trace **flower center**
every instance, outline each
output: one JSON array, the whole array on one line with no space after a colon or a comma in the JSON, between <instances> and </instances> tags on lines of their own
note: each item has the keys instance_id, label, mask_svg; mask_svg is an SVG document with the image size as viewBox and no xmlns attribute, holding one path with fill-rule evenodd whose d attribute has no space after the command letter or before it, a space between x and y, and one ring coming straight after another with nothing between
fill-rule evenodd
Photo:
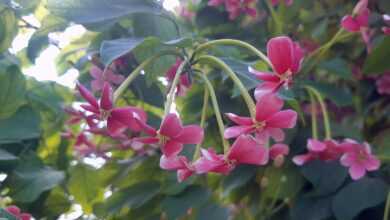
<instances>
[{"instance_id":1,"label":"flower center","mask_svg":"<svg viewBox=\"0 0 390 220\"><path fill-rule=\"evenodd\" d=\"M367 154L363 151L365 150L359 150L358 154L358 158L356 158L360 161L365 161L367 158Z\"/></svg>"},{"instance_id":2,"label":"flower center","mask_svg":"<svg viewBox=\"0 0 390 220\"><path fill-rule=\"evenodd\" d=\"M266 122L264 121L258 122L260 121L255 121L253 127L258 131L259 131L263 130L266 125Z\"/></svg>"},{"instance_id":3,"label":"flower center","mask_svg":"<svg viewBox=\"0 0 390 220\"><path fill-rule=\"evenodd\" d=\"M105 110L101 109L100 112L101 121L102 120L107 120L108 118L111 114L111 110Z\"/></svg>"},{"instance_id":4,"label":"flower center","mask_svg":"<svg viewBox=\"0 0 390 220\"><path fill-rule=\"evenodd\" d=\"M170 138L161 134L160 135L159 131L157 136L159 139L159 144L164 145L168 142Z\"/></svg>"}]
</instances>

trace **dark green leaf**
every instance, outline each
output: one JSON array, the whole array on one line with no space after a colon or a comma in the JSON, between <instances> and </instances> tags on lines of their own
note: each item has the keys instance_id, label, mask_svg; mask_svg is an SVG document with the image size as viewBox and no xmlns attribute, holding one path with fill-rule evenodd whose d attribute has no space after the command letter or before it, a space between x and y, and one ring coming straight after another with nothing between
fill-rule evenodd
<instances>
[{"instance_id":1,"label":"dark green leaf","mask_svg":"<svg viewBox=\"0 0 390 220\"><path fill-rule=\"evenodd\" d=\"M317 196L321 196L330 194L336 191L345 181L348 175L348 172L346 168L341 166L338 162L327 162L316 160L311 162L304 165L301 170L303 175L313 184L314 190L310 195Z\"/></svg>"},{"instance_id":2,"label":"dark green leaf","mask_svg":"<svg viewBox=\"0 0 390 220\"><path fill-rule=\"evenodd\" d=\"M352 75L347 63L343 59L339 58L333 58L333 59L321 63L320 66L322 68L328 71L328 73L334 74L342 78L347 79L351 79L351 77Z\"/></svg>"},{"instance_id":3,"label":"dark green leaf","mask_svg":"<svg viewBox=\"0 0 390 220\"><path fill-rule=\"evenodd\" d=\"M311 86L318 90L322 96L329 99L337 105L340 106L344 106L351 105L353 100L352 94L349 88L347 87L342 86L338 86L321 82L316 81L318 82L309 81L311 82L306 82L306 84Z\"/></svg>"},{"instance_id":4,"label":"dark green leaf","mask_svg":"<svg viewBox=\"0 0 390 220\"><path fill-rule=\"evenodd\" d=\"M168 219L176 219L181 217L186 214L189 208L195 208L199 207L203 204L209 199L210 193L208 190L199 186L192 186L187 188L184 192L178 195L174 196L168 196L163 200L161 205L163 210L167 213Z\"/></svg>"},{"instance_id":5,"label":"dark green leaf","mask_svg":"<svg viewBox=\"0 0 390 220\"><path fill-rule=\"evenodd\" d=\"M10 177L9 185L12 186L11 191L12 198L17 201L24 202L31 202L37 199L41 193L42 193L53 188L62 182L65 176L63 172L55 170L49 167L43 165L42 161L34 155L31 154L23 158L23 163L20 163Z\"/></svg>"},{"instance_id":6,"label":"dark green leaf","mask_svg":"<svg viewBox=\"0 0 390 220\"><path fill-rule=\"evenodd\" d=\"M390 70L390 62L388 61L388 57L390 57L390 36L385 36L387 37L384 37L383 41L376 46L368 56L365 62L363 69L363 73L368 74L381 74L389 70Z\"/></svg>"},{"instance_id":7,"label":"dark green leaf","mask_svg":"<svg viewBox=\"0 0 390 220\"><path fill-rule=\"evenodd\" d=\"M106 66L110 64L116 59L130 52L139 45L144 42L145 38L127 38L125 39L118 39L106 41L103 41L102 46L101 44L100 52L101 60Z\"/></svg>"},{"instance_id":8,"label":"dark green leaf","mask_svg":"<svg viewBox=\"0 0 390 220\"><path fill-rule=\"evenodd\" d=\"M0 209L0 219L3 220L3 219L6 220L18 220L15 216L7 212L5 209L1 208Z\"/></svg>"},{"instance_id":9,"label":"dark green leaf","mask_svg":"<svg viewBox=\"0 0 390 220\"><path fill-rule=\"evenodd\" d=\"M384 201L388 192L388 185L380 179L368 178L364 178L362 179L351 183L347 186L339 191L332 201L332 208L338 220L351 220L361 212L364 210L378 205Z\"/></svg>"},{"instance_id":10,"label":"dark green leaf","mask_svg":"<svg viewBox=\"0 0 390 220\"><path fill-rule=\"evenodd\" d=\"M224 207L222 207L214 203L209 203L199 208L196 219L199 220L204 220L208 219L217 220L224 220L229 219L229 212L228 208Z\"/></svg>"},{"instance_id":11,"label":"dark green leaf","mask_svg":"<svg viewBox=\"0 0 390 220\"><path fill-rule=\"evenodd\" d=\"M0 13L0 53L4 52L5 51L11 46L12 42L18 31L17 19L15 14L13 10L6 8L7 9L2 9Z\"/></svg>"},{"instance_id":12,"label":"dark green leaf","mask_svg":"<svg viewBox=\"0 0 390 220\"><path fill-rule=\"evenodd\" d=\"M291 219L294 220L323 220L327 219L332 216L331 203L331 197L323 197L317 198L319 197L313 198L309 197L301 196L296 201L294 205L291 210Z\"/></svg>"},{"instance_id":13,"label":"dark green leaf","mask_svg":"<svg viewBox=\"0 0 390 220\"><path fill-rule=\"evenodd\" d=\"M12 117L6 119L0 120L0 143L8 143L17 142L22 140L36 138L40 136L40 129L39 125L40 121L39 115L30 108L28 107L23 107L18 110Z\"/></svg>"},{"instance_id":14,"label":"dark green leaf","mask_svg":"<svg viewBox=\"0 0 390 220\"><path fill-rule=\"evenodd\" d=\"M26 103L25 96L25 79L17 66L10 66L6 68L2 67L1 66L0 75L0 119L8 117L15 113L18 109L21 106Z\"/></svg>"},{"instance_id":15,"label":"dark green leaf","mask_svg":"<svg viewBox=\"0 0 390 220\"><path fill-rule=\"evenodd\" d=\"M249 182L250 179L255 176L256 172L256 167L253 166L243 165L237 168L225 178L224 179L222 184L224 189L223 194L224 196L228 196L229 193L233 190L244 185Z\"/></svg>"}]
</instances>

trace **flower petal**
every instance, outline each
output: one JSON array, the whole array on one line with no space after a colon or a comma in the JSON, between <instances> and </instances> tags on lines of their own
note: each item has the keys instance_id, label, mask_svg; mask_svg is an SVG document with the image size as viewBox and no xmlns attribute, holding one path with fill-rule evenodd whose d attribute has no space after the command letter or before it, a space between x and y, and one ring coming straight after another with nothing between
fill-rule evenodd
<instances>
[{"instance_id":1,"label":"flower petal","mask_svg":"<svg viewBox=\"0 0 390 220\"><path fill-rule=\"evenodd\" d=\"M312 160L314 158L310 155L312 154L304 154L302 155L298 155L293 157L293 161L296 165L301 166L308 162Z\"/></svg>"},{"instance_id":2,"label":"flower petal","mask_svg":"<svg viewBox=\"0 0 390 220\"><path fill-rule=\"evenodd\" d=\"M289 147L285 144L274 144L270 149L270 156L272 160L273 158L273 161L276 157L280 155L284 156L288 155L289 151Z\"/></svg>"},{"instance_id":3,"label":"flower petal","mask_svg":"<svg viewBox=\"0 0 390 220\"><path fill-rule=\"evenodd\" d=\"M179 142L174 141L170 140L172 141L169 141L161 147L161 149L164 155L166 155L168 157L176 156L177 155L181 152L183 148L183 144Z\"/></svg>"},{"instance_id":4,"label":"flower petal","mask_svg":"<svg viewBox=\"0 0 390 220\"><path fill-rule=\"evenodd\" d=\"M188 125L190 126L185 126L179 134L179 135L174 138L175 140L184 144L197 144L202 142L204 135L203 129L199 126L195 125Z\"/></svg>"},{"instance_id":5,"label":"flower petal","mask_svg":"<svg viewBox=\"0 0 390 220\"><path fill-rule=\"evenodd\" d=\"M285 134L283 130L279 128L267 128L266 131L268 132L269 136L271 136L276 142L280 142L284 140L285 138Z\"/></svg>"},{"instance_id":6,"label":"flower petal","mask_svg":"<svg viewBox=\"0 0 390 220\"><path fill-rule=\"evenodd\" d=\"M349 168L349 173L351 177L353 180L357 180L361 178L365 175L366 171L364 167L365 166L363 166L359 164L355 164Z\"/></svg>"},{"instance_id":7,"label":"flower petal","mask_svg":"<svg viewBox=\"0 0 390 220\"><path fill-rule=\"evenodd\" d=\"M350 32L358 32L360 30L360 26L358 22L351 16L349 15L347 15L343 17L341 22L341 26L345 29Z\"/></svg>"},{"instance_id":8,"label":"flower petal","mask_svg":"<svg viewBox=\"0 0 390 220\"><path fill-rule=\"evenodd\" d=\"M194 171L187 169L181 169L177 171L177 176L179 184L180 183L184 181L188 178L193 175Z\"/></svg>"},{"instance_id":9,"label":"flower petal","mask_svg":"<svg viewBox=\"0 0 390 220\"><path fill-rule=\"evenodd\" d=\"M176 156L168 157L164 155L162 155L160 159L160 168L167 170L172 170L185 169L186 167L181 158Z\"/></svg>"},{"instance_id":10,"label":"flower petal","mask_svg":"<svg viewBox=\"0 0 390 220\"><path fill-rule=\"evenodd\" d=\"M172 113L169 113L164 119L161 124L160 130L160 134L161 134L168 137L176 137L182 130L183 129L182 124L180 120L176 114Z\"/></svg>"},{"instance_id":11,"label":"flower petal","mask_svg":"<svg viewBox=\"0 0 390 220\"><path fill-rule=\"evenodd\" d=\"M267 120L267 126L275 128L293 128L296 124L297 118L297 114L295 111L291 110L285 110L276 113L268 119Z\"/></svg>"},{"instance_id":12,"label":"flower petal","mask_svg":"<svg viewBox=\"0 0 390 220\"><path fill-rule=\"evenodd\" d=\"M279 82L280 80L280 78L272 73L268 72L264 72L258 71L251 67L248 67L249 72L253 74L260 80L270 82Z\"/></svg>"},{"instance_id":13,"label":"flower petal","mask_svg":"<svg viewBox=\"0 0 390 220\"><path fill-rule=\"evenodd\" d=\"M110 135L115 137L121 134L127 129L127 125L122 123L123 122L116 119L117 118L109 117L107 120L107 128Z\"/></svg>"},{"instance_id":14,"label":"flower petal","mask_svg":"<svg viewBox=\"0 0 390 220\"><path fill-rule=\"evenodd\" d=\"M283 102L280 98L275 95L271 94L268 94L259 99L256 104L256 120L260 122L265 120L276 113L276 112L280 111L283 106Z\"/></svg>"},{"instance_id":15,"label":"flower petal","mask_svg":"<svg viewBox=\"0 0 390 220\"><path fill-rule=\"evenodd\" d=\"M252 126L248 126L244 125L245 126L237 126L227 127L229 128L225 129L224 136L225 139L228 139L237 137L243 134L248 134L253 130Z\"/></svg>"},{"instance_id":16,"label":"flower petal","mask_svg":"<svg viewBox=\"0 0 390 220\"><path fill-rule=\"evenodd\" d=\"M83 86L82 84L78 83L77 84L77 88L81 96L92 106L97 109L99 109L99 105L97 100L88 89Z\"/></svg>"},{"instance_id":17,"label":"flower petal","mask_svg":"<svg viewBox=\"0 0 390 220\"><path fill-rule=\"evenodd\" d=\"M111 110L113 107L113 100L112 102L113 94L112 87L108 84L110 83L104 83L103 90L102 89L102 94L100 102L100 107L105 110Z\"/></svg>"},{"instance_id":18,"label":"flower petal","mask_svg":"<svg viewBox=\"0 0 390 220\"><path fill-rule=\"evenodd\" d=\"M231 113L226 113L225 115L232 121L239 125L252 125L253 123L252 119L249 117L245 117L239 116L235 114Z\"/></svg>"},{"instance_id":19,"label":"flower petal","mask_svg":"<svg viewBox=\"0 0 390 220\"><path fill-rule=\"evenodd\" d=\"M255 99L258 101L259 100L264 96L275 93L280 87L280 82L263 82L263 83L256 87L255 91L254 92Z\"/></svg>"},{"instance_id":20,"label":"flower petal","mask_svg":"<svg viewBox=\"0 0 390 220\"><path fill-rule=\"evenodd\" d=\"M292 40L288 37L286 36L281 36L279 37L275 37L269 40L267 44L267 54L273 66L273 67L277 74L283 74L287 72L291 67L293 63L293 56L294 44Z\"/></svg>"},{"instance_id":21,"label":"flower petal","mask_svg":"<svg viewBox=\"0 0 390 220\"><path fill-rule=\"evenodd\" d=\"M325 150L327 148L326 144L322 142L315 139L308 139L307 147L309 151L317 152L321 152Z\"/></svg>"},{"instance_id":22,"label":"flower petal","mask_svg":"<svg viewBox=\"0 0 390 220\"><path fill-rule=\"evenodd\" d=\"M230 149L227 156L229 160L237 161L240 164L242 164L265 165L268 161L269 155L268 149L261 145L256 142L253 137L252 137L248 135L240 135L236 140Z\"/></svg>"},{"instance_id":23,"label":"flower petal","mask_svg":"<svg viewBox=\"0 0 390 220\"><path fill-rule=\"evenodd\" d=\"M365 163L365 168L369 171L374 171L379 169L380 165L380 160L378 160L375 156L371 155L369 155L367 161Z\"/></svg>"},{"instance_id":24,"label":"flower petal","mask_svg":"<svg viewBox=\"0 0 390 220\"><path fill-rule=\"evenodd\" d=\"M104 81L97 80L93 80L92 79L91 84L92 91L96 92L102 90L104 83Z\"/></svg>"}]
</instances>

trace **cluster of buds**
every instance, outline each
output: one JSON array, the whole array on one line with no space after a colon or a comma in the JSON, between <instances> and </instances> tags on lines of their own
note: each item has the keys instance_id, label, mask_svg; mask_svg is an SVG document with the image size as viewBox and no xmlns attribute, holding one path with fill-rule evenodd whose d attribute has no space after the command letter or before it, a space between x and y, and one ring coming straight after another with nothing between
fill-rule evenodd
<instances>
[{"instance_id":1,"label":"cluster of buds","mask_svg":"<svg viewBox=\"0 0 390 220\"><path fill-rule=\"evenodd\" d=\"M32 218L31 214L27 213L22 213L19 207L12 205L13 206L9 206L5 208L5 210L16 218L16 219L21 220L30 220Z\"/></svg>"}]
</instances>

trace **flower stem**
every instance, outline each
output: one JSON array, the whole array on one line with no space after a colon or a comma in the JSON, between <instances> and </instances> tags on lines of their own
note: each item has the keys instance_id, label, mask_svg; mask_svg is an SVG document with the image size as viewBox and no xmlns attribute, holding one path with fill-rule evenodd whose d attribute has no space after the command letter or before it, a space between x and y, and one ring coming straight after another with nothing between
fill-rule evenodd
<instances>
[{"instance_id":1,"label":"flower stem","mask_svg":"<svg viewBox=\"0 0 390 220\"><path fill-rule=\"evenodd\" d=\"M314 139L318 139L318 134L317 117L317 108L316 104L317 104L313 95L310 89L307 88L308 93L309 95L311 106L311 113L312 131L312 135Z\"/></svg>"},{"instance_id":2,"label":"flower stem","mask_svg":"<svg viewBox=\"0 0 390 220\"><path fill-rule=\"evenodd\" d=\"M138 75L140 75L141 71L156 59L157 59L162 56L167 55L171 55L180 56L180 55L177 51L173 51L172 50L168 51L163 51L147 59L142 63L128 75L128 76L115 91L114 94L113 102L115 103L125 90L126 90L133 80L135 80Z\"/></svg>"},{"instance_id":3,"label":"flower stem","mask_svg":"<svg viewBox=\"0 0 390 220\"><path fill-rule=\"evenodd\" d=\"M227 153L230 147L229 142L225 139L224 138L225 127L224 126L221 113L219 107L215 91L211 83L205 74L199 73L197 74L203 79L206 84L208 90L210 94L211 99L217 121L222 142L224 151L224 153Z\"/></svg>"},{"instance_id":4,"label":"flower stem","mask_svg":"<svg viewBox=\"0 0 390 220\"><path fill-rule=\"evenodd\" d=\"M283 30L283 24L280 19L276 12L275 12L274 8L271 3L270 0L267 0L265 1L268 8L271 14L272 18L274 21L276 30L276 34L278 35L282 34Z\"/></svg>"},{"instance_id":5,"label":"flower stem","mask_svg":"<svg viewBox=\"0 0 390 220\"><path fill-rule=\"evenodd\" d=\"M383 220L388 220L390 216L390 191L389 191L387 196L387 200L385 209L384 216Z\"/></svg>"},{"instance_id":6,"label":"flower stem","mask_svg":"<svg viewBox=\"0 0 390 220\"><path fill-rule=\"evenodd\" d=\"M317 100L320 104L323 116L324 125L325 129L325 139L331 139L331 134L330 123L327 108L322 96L321 95L315 88L308 86L305 87L310 90L317 99Z\"/></svg>"},{"instance_id":7,"label":"flower stem","mask_svg":"<svg viewBox=\"0 0 390 220\"><path fill-rule=\"evenodd\" d=\"M208 106L209 100L209 95L210 97L209 91L207 88L207 86L205 86L204 91L203 104L201 116L200 126L204 129L205 129L205 125L207 113ZM199 158L200 154L201 143L200 143L196 145L195 152L193 158L193 160L195 160Z\"/></svg>"},{"instance_id":8,"label":"flower stem","mask_svg":"<svg viewBox=\"0 0 390 220\"><path fill-rule=\"evenodd\" d=\"M233 39L221 39L217 40L213 40L200 45L195 51L195 53L199 53L211 47L218 45L229 45L236 46L248 49L250 51L256 55L261 59L267 63L271 68L272 66L272 65L267 56L252 45L242 41Z\"/></svg>"},{"instance_id":9,"label":"flower stem","mask_svg":"<svg viewBox=\"0 0 390 220\"><path fill-rule=\"evenodd\" d=\"M220 68L231 78L238 88L243 98L246 103L252 118L255 118L256 113L255 112L256 106L252 98L243 84L230 67L225 63L221 60L213 56L208 55L204 55L199 57L198 62L203 62L207 64L211 64L219 67Z\"/></svg>"},{"instance_id":10,"label":"flower stem","mask_svg":"<svg viewBox=\"0 0 390 220\"><path fill-rule=\"evenodd\" d=\"M165 104L165 108L164 115L165 115L169 114L171 107L175 97L176 88L180 80L180 77L183 70L186 65L187 65L188 61L186 58L180 65L177 70L175 74L175 76L173 80L168 94L166 103Z\"/></svg>"}]
</instances>

